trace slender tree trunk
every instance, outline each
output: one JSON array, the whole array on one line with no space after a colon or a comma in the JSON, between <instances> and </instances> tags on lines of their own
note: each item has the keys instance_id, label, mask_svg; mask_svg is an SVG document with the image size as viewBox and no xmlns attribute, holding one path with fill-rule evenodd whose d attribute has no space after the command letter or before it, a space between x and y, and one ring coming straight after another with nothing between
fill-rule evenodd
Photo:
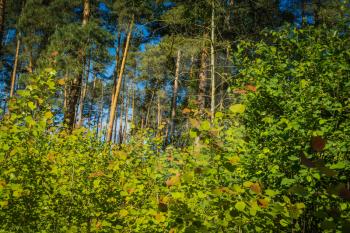
<instances>
[{"instance_id":1,"label":"slender tree trunk","mask_svg":"<svg viewBox=\"0 0 350 233\"><path fill-rule=\"evenodd\" d=\"M67 101L69 90L68 90L70 87L71 86L67 83L69 82L68 75L68 71L66 71L66 73L64 77L64 98L63 109L65 113L67 110Z\"/></svg>"},{"instance_id":2,"label":"slender tree trunk","mask_svg":"<svg viewBox=\"0 0 350 233\"><path fill-rule=\"evenodd\" d=\"M158 93L157 100L157 128L159 129L161 125L162 119L162 117L161 110L162 112L161 107L160 96Z\"/></svg>"},{"instance_id":3,"label":"slender tree trunk","mask_svg":"<svg viewBox=\"0 0 350 233\"><path fill-rule=\"evenodd\" d=\"M215 103L216 105L215 98L216 85L215 78L215 53L214 49L215 35L215 9L214 0L212 0L212 7L211 26L211 119L213 122L215 115Z\"/></svg>"},{"instance_id":4,"label":"slender tree trunk","mask_svg":"<svg viewBox=\"0 0 350 233\"><path fill-rule=\"evenodd\" d=\"M176 68L175 72L175 76L173 88L173 92L171 110L171 118L170 129L170 133L169 135L170 139L173 138L175 129L175 123L176 109L177 103L178 83L179 78L180 66L181 52L182 51L178 50L177 55Z\"/></svg>"},{"instance_id":5,"label":"slender tree trunk","mask_svg":"<svg viewBox=\"0 0 350 233\"><path fill-rule=\"evenodd\" d=\"M115 121L113 128L114 128L113 130L113 134L112 132L113 136L112 135L113 139L112 141L115 143L119 142L118 141L118 124L116 123L118 119L118 114L115 114L115 116L114 123ZM118 111L118 109L115 110ZM121 111L120 108L119 111Z\"/></svg>"},{"instance_id":6,"label":"slender tree trunk","mask_svg":"<svg viewBox=\"0 0 350 233\"><path fill-rule=\"evenodd\" d=\"M124 117L124 121L123 138L125 142L126 138L128 122L128 113L129 107L128 109L129 101L129 95L128 88L126 88L125 93L125 102Z\"/></svg>"},{"instance_id":7,"label":"slender tree trunk","mask_svg":"<svg viewBox=\"0 0 350 233\"><path fill-rule=\"evenodd\" d=\"M103 114L104 98L104 88L102 83L101 88L100 105L99 107L97 123L97 129L96 127L97 133L97 137L99 138L102 133Z\"/></svg>"},{"instance_id":8,"label":"slender tree trunk","mask_svg":"<svg viewBox=\"0 0 350 233\"><path fill-rule=\"evenodd\" d=\"M74 127L75 120L75 116L76 108L80 94L81 94L82 89L81 87L83 78L83 74L81 74L76 77L73 80L70 90L68 94L67 103L67 107L64 118L64 123L67 125L68 131L72 131ZM83 0L83 12L82 27L86 26L90 17L90 0ZM84 56L83 56L79 58L82 60L80 61L84 61Z\"/></svg>"},{"instance_id":9,"label":"slender tree trunk","mask_svg":"<svg viewBox=\"0 0 350 233\"><path fill-rule=\"evenodd\" d=\"M222 76L225 78L221 78L220 83L220 110L221 112L224 108L225 95L225 91L227 87L227 81L226 81L229 71L229 64L230 66L229 60L230 48L231 47L227 46L226 51L226 55L224 73L225 75Z\"/></svg>"},{"instance_id":10,"label":"slender tree trunk","mask_svg":"<svg viewBox=\"0 0 350 233\"><path fill-rule=\"evenodd\" d=\"M14 65L11 78L11 82L10 97L13 97L15 89L16 78L18 62L19 54L20 44L20 40L17 35L16 53L15 56Z\"/></svg>"},{"instance_id":11,"label":"slender tree trunk","mask_svg":"<svg viewBox=\"0 0 350 233\"><path fill-rule=\"evenodd\" d=\"M82 126L83 122L83 118L84 102L86 95L87 91L88 83L90 72L91 59L89 59L88 65L87 67L85 80L86 81L82 80L82 89L80 93L79 103L79 107L77 117L78 121L77 122L76 127L79 128Z\"/></svg>"},{"instance_id":12,"label":"slender tree trunk","mask_svg":"<svg viewBox=\"0 0 350 233\"><path fill-rule=\"evenodd\" d=\"M4 34L5 28L4 30L5 20L5 12L6 0L0 0L0 58L3 55L2 50L2 45Z\"/></svg>"},{"instance_id":13,"label":"slender tree trunk","mask_svg":"<svg viewBox=\"0 0 350 233\"><path fill-rule=\"evenodd\" d=\"M135 88L136 90L134 83L132 85L132 114L131 121L134 126L135 124L135 118L134 120L135 114L135 90L136 92Z\"/></svg>"},{"instance_id":14,"label":"slender tree trunk","mask_svg":"<svg viewBox=\"0 0 350 233\"><path fill-rule=\"evenodd\" d=\"M121 86L125 67L127 57L132 33L132 31L134 23L134 18L133 16L130 22L130 23L126 40L126 45L125 45L123 57L122 62L120 68L118 80L114 95L111 104L110 111L109 122L107 130L107 139L106 137L107 142L110 142L112 138L113 125L114 123L115 111L117 107L118 102L118 98L120 91Z\"/></svg>"},{"instance_id":15,"label":"slender tree trunk","mask_svg":"<svg viewBox=\"0 0 350 233\"><path fill-rule=\"evenodd\" d=\"M155 91L153 90L151 98L147 108L147 112L145 122L145 126L143 127L147 128L148 126L150 115L150 111L153 104L153 102Z\"/></svg>"},{"instance_id":16,"label":"slender tree trunk","mask_svg":"<svg viewBox=\"0 0 350 233\"><path fill-rule=\"evenodd\" d=\"M194 59L194 55L191 55L191 63L189 72L189 76L191 80L193 79L194 75L194 66L195 60Z\"/></svg>"},{"instance_id":17,"label":"slender tree trunk","mask_svg":"<svg viewBox=\"0 0 350 233\"><path fill-rule=\"evenodd\" d=\"M201 112L203 113L205 108L205 98L206 94L207 78L207 49L208 48L204 47L201 52L200 68L199 81L198 99L198 104Z\"/></svg>"},{"instance_id":18,"label":"slender tree trunk","mask_svg":"<svg viewBox=\"0 0 350 233\"><path fill-rule=\"evenodd\" d=\"M123 142L123 122L124 106L124 102L125 98L124 95L124 91L123 92L120 99L120 106L119 123L119 133L118 131L119 139L119 144L122 144ZM125 87L124 84L123 87ZM123 88L124 89L125 91L125 88Z\"/></svg>"},{"instance_id":19,"label":"slender tree trunk","mask_svg":"<svg viewBox=\"0 0 350 233\"><path fill-rule=\"evenodd\" d=\"M114 97L117 84L117 78L119 73L120 63L120 53L122 44L121 41L121 34L120 30L118 30L117 41L118 39L117 44L115 60L116 64L115 65L115 70L113 76L113 83L112 96L111 98L113 101ZM123 46L124 49L126 44L126 40L125 39Z\"/></svg>"},{"instance_id":20,"label":"slender tree trunk","mask_svg":"<svg viewBox=\"0 0 350 233\"><path fill-rule=\"evenodd\" d=\"M94 101L96 84L96 75L94 74L93 86L91 92L91 96L90 105L88 117L88 125L89 129L91 127L92 113Z\"/></svg>"},{"instance_id":21,"label":"slender tree trunk","mask_svg":"<svg viewBox=\"0 0 350 233\"><path fill-rule=\"evenodd\" d=\"M33 60L32 48L30 48L29 56L29 60L28 71L31 75L33 72L34 66L33 63L34 65Z\"/></svg>"},{"instance_id":22,"label":"slender tree trunk","mask_svg":"<svg viewBox=\"0 0 350 233\"><path fill-rule=\"evenodd\" d=\"M82 25L85 26L86 26L89 20L90 16L90 0L83 0L83 14Z\"/></svg>"}]
</instances>

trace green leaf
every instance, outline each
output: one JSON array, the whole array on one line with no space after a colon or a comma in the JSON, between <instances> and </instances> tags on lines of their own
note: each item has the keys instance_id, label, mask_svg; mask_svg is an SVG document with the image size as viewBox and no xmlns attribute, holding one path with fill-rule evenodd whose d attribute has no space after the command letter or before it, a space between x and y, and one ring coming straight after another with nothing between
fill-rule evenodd
<instances>
[{"instance_id":1,"label":"green leaf","mask_svg":"<svg viewBox=\"0 0 350 233\"><path fill-rule=\"evenodd\" d=\"M266 189L268 190L265 190L266 195L269 195L267 196L273 197L277 195L279 193L275 191L270 189Z\"/></svg>"},{"instance_id":2,"label":"green leaf","mask_svg":"<svg viewBox=\"0 0 350 233\"><path fill-rule=\"evenodd\" d=\"M240 201L235 204L235 208L240 211L244 211L246 206L246 204L244 202Z\"/></svg>"},{"instance_id":3,"label":"green leaf","mask_svg":"<svg viewBox=\"0 0 350 233\"><path fill-rule=\"evenodd\" d=\"M33 111L36 107L34 103L32 102L28 102L28 107Z\"/></svg>"},{"instance_id":4,"label":"green leaf","mask_svg":"<svg viewBox=\"0 0 350 233\"><path fill-rule=\"evenodd\" d=\"M200 127L201 130L206 131L210 130L211 126L210 127L210 122L208 121L202 121Z\"/></svg>"},{"instance_id":5,"label":"green leaf","mask_svg":"<svg viewBox=\"0 0 350 233\"><path fill-rule=\"evenodd\" d=\"M196 132L192 130L191 130L189 134L190 136L190 138L196 138L197 136L197 132Z\"/></svg>"},{"instance_id":6,"label":"green leaf","mask_svg":"<svg viewBox=\"0 0 350 233\"><path fill-rule=\"evenodd\" d=\"M233 113L244 113L245 109L245 105L239 104L235 104L231 106L230 106L229 110Z\"/></svg>"},{"instance_id":7,"label":"green leaf","mask_svg":"<svg viewBox=\"0 0 350 233\"><path fill-rule=\"evenodd\" d=\"M348 164L344 161L342 161L335 164L333 164L329 167L332 169L344 169Z\"/></svg>"},{"instance_id":8,"label":"green leaf","mask_svg":"<svg viewBox=\"0 0 350 233\"><path fill-rule=\"evenodd\" d=\"M222 118L224 116L222 112L216 112L215 115L216 118Z\"/></svg>"},{"instance_id":9,"label":"green leaf","mask_svg":"<svg viewBox=\"0 0 350 233\"><path fill-rule=\"evenodd\" d=\"M294 161L298 161L299 159L300 158L294 155L292 155L288 157L289 160Z\"/></svg>"},{"instance_id":10,"label":"green leaf","mask_svg":"<svg viewBox=\"0 0 350 233\"><path fill-rule=\"evenodd\" d=\"M281 182L281 185L284 185L289 186L295 182L295 180L294 179L284 178L283 178Z\"/></svg>"},{"instance_id":11,"label":"green leaf","mask_svg":"<svg viewBox=\"0 0 350 233\"><path fill-rule=\"evenodd\" d=\"M282 226L285 227L289 225L289 222L284 219L282 219L279 221Z\"/></svg>"},{"instance_id":12,"label":"green leaf","mask_svg":"<svg viewBox=\"0 0 350 233\"><path fill-rule=\"evenodd\" d=\"M185 195L183 194L185 193L179 192L174 192L171 194L173 198L178 199L183 199Z\"/></svg>"}]
</instances>

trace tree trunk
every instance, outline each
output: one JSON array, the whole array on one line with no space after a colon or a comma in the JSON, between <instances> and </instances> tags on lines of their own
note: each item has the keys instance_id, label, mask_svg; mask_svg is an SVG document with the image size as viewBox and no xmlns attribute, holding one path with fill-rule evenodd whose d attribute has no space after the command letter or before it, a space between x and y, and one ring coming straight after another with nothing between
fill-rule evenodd
<instances>
[{"instance_id":1,"label":"tree trunk","mask_svg":"<svg viewBox=\"0 0 350 233\"><path fill-rule=\"evenodd\" d=\"M78 122L77 120L76 128L80 128L82 126L83 122L83 118L84 102L86 95L87 91L88 83L90 72L90 67L91 59L89 59L88 65L87 67L85 80L86 81L82 80L82 89L80 93L79 103L79 107L77 116Z\"/></svg>"},{"instance_id":2,"label":"tree trunk","mask_svg":"<svg viewBox=\"0 0 350 233\"><path fill-rule=\"evenodd\" d=\"M122 34L119 29L118 31L117 40L118 40L117 43L116 54L115 59L116 65L115 63L115 68L113 76L113 83L112 96L111 98L113 101L116 88L117 82L117 78L119 73L120 59L120 53L122 44L121 43L121 34ZM124 41L123 48L125 48L126 42L127 41Z\"/></svg>"},{"instance_id":3,"label":"tree trunk","mask_svg":"<svg viewBox=\"0 0 350 233\"><path fill-rule=\"evenodd\" d=\"M90 105L88 117L88 125L89 129L91 127L91 123L92 113L94 101L96 84L96 74L94 74L93 85L91 92L91 96Z\"/></svg>"},{"instance_id":4,"label":"tree trunk","mask_svg":"<svg viewBox=\"0 0 350 233\"><path fill-rule=\"evenodd\" d=\"M124 123L123 136L124 142L126 139L127 130L128 120L128 112L129 108L128 107L129 103L128 88L126 88L125 93L125 103L124 116L125 114L124 119Z\"/></svg>"},{"instance_id":5,"label":"tree trunk","mask_svg":"<svg viewBox=\"0 0 350 233\"><path fill-rule=\"evenodd\" d=\"M153 102L155 91L154 89L152 92L152 95L149 103L147 108L147 112L145 122L144 128L147 128L148 126L150 116L150 112Z\"/></svg>"},{"instance_id":6,"label":"tree trunk","mask_svg":"<svg viewBox=\"0 0 350 233\"><path fill-rule=\"evenodd\" d=\"M5 12L6 0L0 0L0 58L3 54L2 53L2 45L4 34L5 17Z\"/></svg>"},{"instance_id":7,"label":"tree trunk","mask_svg":"<svg viewBox=\"0 0 350 233\"><path fill-rule=\"evenodd\" d=\"M132 85L132 114L131 121L134 126L135 124L135 120L134 122L135 118L134 120L135 112L135 90L136 92L135 88L136 90L134 83Z\"/></svg>"},{"instance_id":8,"label":"tree trunk","mask_svg":"<svg viewBox=\"0 0 350 233\"><path fill-rule=\"evenodd\" d=\"M83 0L83 14L82 25L85 26L86 26L89 20L90 16L90 0Z\"/></svg>"},{"instance_id":9,"label":"tree trunk","mask_svg":"<svg viewBox=\"0 0 350 233\"><path fill-rule=\"evenodd\" d=\"M161 125L162 119L161 108L160 97L158 93L157 100L157 127L158 131Z\"/></svg>"},{"instance_id":10,"label":"tree trunk","mask_svg":"<svg viewBox=\"0 0 350 233\"><path fill-rule=\"evenodd\" d=\"M76 108L82 89L81 87L83 78L83 74L81 74L74 78L69 92L68 94L67 103L67 107L64 118L64 122L67 126L68 131L72 131L74 127L75 120L75 116ZM89 0L83 0L83 14L82 25L84 28L87 24L90 16L90 4ZM80 61L84 61L84 56L80 57Z\"/></svg>"},{"instance_id":11,"label":"tree trunk","mask_svg":"<svg viewBox=\"0 0 350 233\"><path fill-rule=\"evenodd\" d=\"M10 97L13 97L15 89L16 76L17 72L18 61L19 55L20 44L20 40L17 36L16 52L15 56L14 65L11 78L11 82Z\"/></svg>"},{"instance_id":12,"label":"tree trunk","mask_svg":"<svg viewBox=\"0 0 350 233\"><path fill-rule=\"evenodd\" d=\"M173 88L173 92L171 110L171 118L170 129L170 133L169 135L170 139L173 138L175 129L175 123L176 109L177 103L178 83L179 78L180 66L181 52L182 51L178 50L177 55L176 68L175 72L175 76Z\"/></svg>"},{"instance_id":13,"label":"tree trunk","mask_svg":"<svg viewBox=\"0 0 350 233\"><path fill-rule=\"evenodd\" d=\"M70 86L68 83L69 81L68 77L68 73L66 70L66 73L64 77L64 98L63 109L65 113L67 110L67 101L69 90L67 90L71 87Z\"/></svg>"},{"instance_id":14,"label":"tree trunk","mask_svg":"<svg viewBox=\"0 0 350 233\"><path fill-rule=\"evenodd\" d=\"M97 137L99 138L101 134L102 130L103 114L104 97L104 88L102 83L101 88L100 105L99 107L97 123L97 129L96 127L97 133Z\"/></svg>"},{"instance_id":15,"label":"tree trunk","mask_svg":"<svg viewBox=\"0 0 350 233\"><path fill-rule=\"evenodd\" d=\"M119 142L118 141L118 126L117 128L118 124L116 123L114 123L112 137L113 139L112 141L115 143ZM117 122L118 118L118 114L115 114L115 118L114 121ZM115 110L118 111L118 109ZM119 110L120 112L120 109Z\"/></svg>"},{"instance_id":16,"label":"tree trunk","mask_svg":"<svg viewBox=\"0 0 350 233\"><path fill-rule=\"evenodd\" d=\"M212 6L211 25L211 121L213 121L215 116L215 103L216 105L215 98L216 85L215 80L215 53L214 49L215 35L215 9L214 0L212 0Z\"/></svg>"},{"instance_id":17,"label":"tree trunk","mask_svg":"<svg viewBox=\"0 0 350 233\"><path fill-rule=\"evenodd\" d=\"M110 142L112 138L113 125L114 123L115 111L117 107L118 102L118 98L120 91L120 89L122 82L123 75L124 71L130 43L134 21L134 17L132 17L129 27L128 32L127 38L121 65L117 84L113 98L111 102L110 112L108 128L107 129L107 139L106 137L107 142Z\"/></svg>"},{"instance_id":18,"label":"tree trunk","mask_svg":"<svg viewBox=\"0 0 350 233\"><path fill-rule=\"evenodd\" d=\"M119 144L122 144L123 140L123 116L125 109L124 110L125 94L125 82L124 80L122 87L123 85L123 89L121 95L120 107L119 122L119 133L118 131L119 139Z\"/></svg>"},{"instance_id":19,"label":"tree trunk","mask_svg":"<svg viewBox=\"0 0 350 233\"><path fill-rule=\"evenodd\" d=\"M208 48L204 47L201 52L200 68L199 81L198 100L198 104L200 112L203 113L205 108L205 98L206 94L207 78L207 49Z\"/></svg>"}]
</instances>

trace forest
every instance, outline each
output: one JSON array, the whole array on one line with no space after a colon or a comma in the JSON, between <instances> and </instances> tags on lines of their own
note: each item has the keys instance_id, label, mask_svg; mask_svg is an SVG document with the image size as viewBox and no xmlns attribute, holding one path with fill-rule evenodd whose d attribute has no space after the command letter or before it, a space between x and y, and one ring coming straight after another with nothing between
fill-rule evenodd
<instances>
[{"instance_id":1,"label":"forest","mask_svg":"<svg viewBox=\"0 0 350 233\"><path fill-rule=\"evenodd\" d=\"M252 232L271 233L346 233L350 232L350 1L346 0L0 0L0 233L90 233L94 232L189 233L248 233Z\"/></svg>"}]
</instances>

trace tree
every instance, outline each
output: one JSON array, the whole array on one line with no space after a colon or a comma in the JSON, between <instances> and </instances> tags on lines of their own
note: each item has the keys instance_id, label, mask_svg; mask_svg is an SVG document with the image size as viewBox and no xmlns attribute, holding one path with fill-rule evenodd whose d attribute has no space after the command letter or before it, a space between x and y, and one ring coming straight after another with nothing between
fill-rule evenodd
<instances>
[{"instance_id":1,"label":"tree","mask_svg":"<svg viewBox=\"0 0 350 233\"><path fill-rule=\"evenodd\" d=\"M0 0L0 58L2 55L2 46L4 33L5 19L5 12L6 4L6 0Z\"/></svg>"}]
</instances>

